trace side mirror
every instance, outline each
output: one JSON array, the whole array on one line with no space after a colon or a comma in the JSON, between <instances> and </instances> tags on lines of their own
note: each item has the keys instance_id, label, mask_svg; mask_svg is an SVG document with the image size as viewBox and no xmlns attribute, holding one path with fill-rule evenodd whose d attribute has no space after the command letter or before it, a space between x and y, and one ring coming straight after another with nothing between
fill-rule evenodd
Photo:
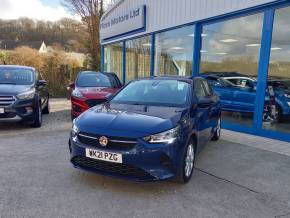
<instances>
[{"instance_id":1,"label":"side mirror","mask_svg":"<svg viewBox=\"0 0 290 218\"><path fill-rule=\"evenodd\" d=\"M212 104L212 100L209 98L202 98L198 100L197 106L200 108L204 108L208 107Z\"/></svg>"},{"instance_id":2,"label":"side mirror","mask_svg":"<svg viewBox=\"0 0 290 218\"><path fill-rule=\"evenodd\" d=\"M38 82L37 80L37 85L38 87L42 87L47 85L47 82L44 80L39 80Z\"/></svg>"},{"instance_id":3,"label":"side mirror","mask_svg":"<svg viewBox=\"0 0 290 218\"><path fill-rule=\"evenodd\" d=\"M69 86L70 89L75 89L75 83L73 82L74 83L70 83Z\"/></svg>"}]
</instances>

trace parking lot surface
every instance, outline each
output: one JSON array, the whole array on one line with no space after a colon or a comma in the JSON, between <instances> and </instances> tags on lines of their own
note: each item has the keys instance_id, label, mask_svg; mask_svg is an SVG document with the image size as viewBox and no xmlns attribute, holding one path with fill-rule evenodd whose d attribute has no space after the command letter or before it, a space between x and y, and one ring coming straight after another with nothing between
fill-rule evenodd
<instances>
[{"instance_id":1,"label":"parking lot surface","mask_svg":"<svg viewBox=\"0 0 290 218\"><path fill-rule=\"evenodd\" d=\"M70 105L68 101L59 99L52 99L52 113L44 116L44 123L41 129L33 129L19 125L0 125L0 217L132 217L264 217L290 217L290 160L288 156L233 142L222 139L217 142L211 142L199 156L196 161L196 168L192 179L186 186L170 181L163 182L141 183L127 181L105 177L81 171L73 168L69 162L68 137L71 124L69 110Z\"/></svg>"}]
</instances>

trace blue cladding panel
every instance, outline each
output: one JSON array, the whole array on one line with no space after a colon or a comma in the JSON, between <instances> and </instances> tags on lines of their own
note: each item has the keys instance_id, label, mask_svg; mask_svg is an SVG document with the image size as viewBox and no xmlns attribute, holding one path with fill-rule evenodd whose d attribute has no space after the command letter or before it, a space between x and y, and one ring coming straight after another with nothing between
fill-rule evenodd
<instances>
[{"instance_id":1,"label":"blue cladding panel","mask_svg":"<svg viewBox=\"0 0 290 218\"><path fill-rule=\"evenodd\" d=\"M192 74L193 76L197 76L199 75L200 63L200 58L201 40L202 26L200 24L196 24L194 27L194 40L193 57Z\"/></svg>"},{"instance_id":2,"label":"blue cladding panel","mask_svg":"<svg viewBox=\"0 0 290 218\"><path fill-rule=\"evenodd\" d=\"M224 122L222 124L222 128L230 130L244 133L261 136L261 137L265 137L280 140L290 142L290 138L289 134L279 132L267 131L260 129L255 130L251 128L247 128L243 126L233 124Z\"/></svg>"},{"instance_id":3,"label":"blue cladding panel","mask_svg":"<svg viewBox=\"0 0 290 218\"><path fill-rule=\"evenodd\" d=\"M122 44L122 52L123 50L122 55L123 55L122 62L123 66L122 69L123 79L123 83L127 82L126 81L126 41L124 40Z\"/></svg>"},{"instance_id":4,"label":"blue cladding panel","mask_svg":"<svg viewBox=\"0 0 290 218\"><path fill-rule=\"evenodd\" d=\"M150 76L154 76L155 64L155 34L154 32L151 36L151 50L150 65Z\"/></svg>"},{"instance_id":5,"label":"blue cladding panel","mask_svg":"<svg viewBox=\"0 0 290 218\"><path fill-rule=\"evenodd\" d=\"M105 58L105 49L103 44L101 47L101 72L104 72L105 68L104 70Z\"/></svg>"},{"instance_id":6,"label":"blue cladding panel","mask_svg":"<svg viewBox=\"0 0 290 218\"><path fill-rule=\"evenodd\" d=\"M260 58L258 74L258 81L257 86L255 108L254 127L256 130L262 128L262 118L264 107L265 92L266 88L267 79L269 63L271 48L272 35L273 25L274 15L274 11L275 10L271 9L267 11L266 11L264 15L264 18L263 29L261 47L260 54Z\"/></svg>"}]
</instances>

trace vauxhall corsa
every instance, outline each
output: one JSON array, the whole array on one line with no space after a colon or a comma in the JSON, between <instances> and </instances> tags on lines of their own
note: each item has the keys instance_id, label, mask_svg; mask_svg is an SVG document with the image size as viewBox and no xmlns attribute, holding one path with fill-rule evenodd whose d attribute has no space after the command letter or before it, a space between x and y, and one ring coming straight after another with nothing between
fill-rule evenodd
<instances>
[{"instance_id":1,"label":"vauxhall corsa","mask_svg":"<svg viewBox=\"0 0 290 218\"><path fill-rule=\"evenodd\" d=\"M175 177L183 183L188 182L192 176L196 156L209 140L218 140L221 132L221 114L219 98L213 91L205 79L200 78L180 77L151 77L132 81L106 102L90 109L74 120L69 143L72 164L77 168L105 175L141 181L163 180Z\"/></svg>"}]
</instances>

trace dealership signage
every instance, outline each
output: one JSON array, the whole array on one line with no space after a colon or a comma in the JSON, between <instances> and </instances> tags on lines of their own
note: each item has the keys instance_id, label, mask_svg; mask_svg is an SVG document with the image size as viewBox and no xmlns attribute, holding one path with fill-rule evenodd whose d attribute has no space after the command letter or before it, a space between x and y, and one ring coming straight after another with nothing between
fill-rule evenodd
<instances>
[{"instance_id":1,"label":"dealership signage","mask_svg":"<svg viewBox=\"0 0 290 218\"><path fill-rule=\"evenodd\" d=\"M145 31L146 27L146 6L144 5L133 9L131 9L118 15L110 14L104 17L100 24L101 32L101 39L104 40L121 36L132 33L138 31Z\"/></svg>"}]
</instances>

